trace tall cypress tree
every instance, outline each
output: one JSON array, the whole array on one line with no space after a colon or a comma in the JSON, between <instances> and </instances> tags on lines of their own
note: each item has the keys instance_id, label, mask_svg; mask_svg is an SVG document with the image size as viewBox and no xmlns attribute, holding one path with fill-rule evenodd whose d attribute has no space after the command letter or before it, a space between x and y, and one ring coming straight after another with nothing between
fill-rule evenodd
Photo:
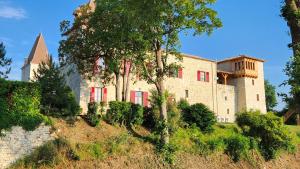
<instances>
[{"instance_id":1,"label":"tall cypress tree","mask_svg":"<svg viewBox=\"0 0 300 169\"><path fill-rule=\"evenodd\" d=\"M61 73L59 67L53 60L51 56L48 63L44 63L40 64L37 70L34 74L36 82L40 84L42 97L41 100L41 110L43 114L57 117L68 116L75 116L79 114L80 108L76 101L73 93L69 87L65 83L64 77Z\"/></svg>"},{"instance_id":2,"label":"tall cypress tree","mask_svg":"<svg viewBox=\"0 0 300 169\"><path fill-rule=\"evenodd\" d=\"M4 78L4 79L8 78L8 74L10 73L11 69L10 64L11 66L12 60L11 58L7 58L5 57L6 53L5 47L3 43L1 41L0 46L0 78Z\"/></svg>"}]
</instances>

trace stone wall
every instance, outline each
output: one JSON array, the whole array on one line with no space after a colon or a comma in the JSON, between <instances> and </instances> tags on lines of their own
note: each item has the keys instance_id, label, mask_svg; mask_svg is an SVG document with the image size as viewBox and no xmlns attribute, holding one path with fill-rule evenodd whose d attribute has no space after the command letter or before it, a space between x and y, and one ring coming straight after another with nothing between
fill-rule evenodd
<instances>
[{"instance_id":1,"label":"stone wall","mask_svg":"<svg viewBox=\"0 0 300 169\"><path fill-rule=\"evenodd\" d=\"M4 136L0 136L0 169L4 169L8 167L10 165L26 155L30 154L36 148L51 140L55 137L51 136L51 135L50 131L51 127L43 125L40 126L40 127L33 131L26 131L20 127L14 127L9 131L5 132Z\"/></svg>"}]
</instances>

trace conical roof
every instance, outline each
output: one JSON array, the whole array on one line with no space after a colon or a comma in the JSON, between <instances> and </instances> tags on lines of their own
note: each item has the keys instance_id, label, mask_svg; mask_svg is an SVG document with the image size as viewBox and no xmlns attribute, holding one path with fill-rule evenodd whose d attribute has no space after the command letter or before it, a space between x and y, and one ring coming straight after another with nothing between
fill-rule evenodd
<instances>
[{"instance_id":1,"label":"conical roof","mask_svg":"<svg viewBox=\"0 0 300 169\"><path fill-rule=\"evenodd\" d=\"M40 33L36 39L36 40L32 49L28 57L28 59L27 63L39 64L43 62L45 62L45 63L49 61L49 56L47 47L44 39L41 33Z\"/></svg>"}]
</instances>

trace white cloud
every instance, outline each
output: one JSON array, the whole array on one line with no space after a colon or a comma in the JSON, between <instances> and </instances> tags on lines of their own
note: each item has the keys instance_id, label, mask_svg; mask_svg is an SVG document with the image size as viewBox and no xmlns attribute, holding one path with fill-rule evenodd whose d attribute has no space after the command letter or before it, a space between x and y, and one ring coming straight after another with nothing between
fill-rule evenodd
<instances>
[{"instance_id":1,"label":"white cloud","mask_svg":"<svg viewBox=\"0 0 300 169\"><path fill-rule=\"evenodd\" d=\"M0 18L15 19L22 19L26 18L26 11L22 8L16 7L12 7L12 6L9 1L2 1L0 0Z\"/></svg>"}]
</instances>

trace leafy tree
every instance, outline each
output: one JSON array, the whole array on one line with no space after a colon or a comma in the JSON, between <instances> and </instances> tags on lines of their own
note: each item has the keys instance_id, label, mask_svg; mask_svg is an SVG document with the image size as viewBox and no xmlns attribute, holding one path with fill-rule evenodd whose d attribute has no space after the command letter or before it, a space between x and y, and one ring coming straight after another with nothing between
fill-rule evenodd
<instances>
[{"instance_id":1,"label":"leafy tree","mask_svg":"<svg viewBox=\"0 0 300 169\"><path fill-rule=\"evenodd\" d=\"M267 111L273 111L273 109L277 104L276 94L276 90L275 86L274 86L271 84L270 83L268 80L265 80L265 91L266 101Z\"/></svg>"},{"instance_id":2,"label":"leafy tree","mask_svg":"<svg viewBox=\"0 0 300 169\"><path fill-rule=\"evenodd\" d=\"M179 53L180 40L178 35L181 33L191 33L194 35L200 35L203 33L211 34L214 29L222 26L221 22L217 17L217 12L209 7L216 1L214 0L174 0L162 1L152 0L142 1L128 0L128 7L132 12L129 13L134 16L133 18L135 22L134 28L137 32L136 37L138 37L143 47L139 51L137 59L142 68L143 78L149 83L155 85L161 99L160 106L160 115L162 123L167 124L167 102L165 96L166 89L165 82L167 76L171 70L178 69L182 60L182 58ZM161 134L161 141L164 143L169 143L169 135L167 125L163 125L166 126ZM170 57L175 56L176 61L172 62Z\"/></svg>"},{"instance_id":3,"label":"leafy tree","mask_svg":"<svg viewBox=\"0 0 300 169\"><path fill-rule=\"evenodd\" d=\"M104 58L106 67L109 72L114 72L117 81L116 88L118 94L118 72L113 70L119 70L122 60L130 56L131 62L136 64L136 68L141 75L141 77L149 83L155 85L161 99L159 106L161 121L163 124L167 124L167 103L164 97L166 90L165 81L170 71L179 68L179 63L183 58L178 54L180 44L179 33L193 33L193 35L199 35L203 33L211 33L216 28L221 27L221 22L217 17L217 13L209 7L216 0L179 0L160 1L154 0L141 1L131 0L96 0L97 7L95 13L91 14L90 10L83 8L72 27L67 24L62 24L62 30L63 34L68 34L67 39L61 42L61 55L63 59L68 58L77 65L81 73L90 73L94 62L97 57ZM167 125L162 126L166 126L161 133L161 138L163 143L169 143L169 137ZM176 61L172 62L169 58L175 56ZM117 95L115 100L120 100Z\"/></svg>"},{"instance_id":4,"label":"leafy tree","mask_svg":"<svg viewBox=\"0 0 300 169\"><path fill-rule=\"evenodd\" d=\"M40 64L37 70L34 74L36 81L40 84L41 88L41 96L42 94L41 103L41 110L43 114L59 117L66 116L75 116L79 114L80 108L75 99L75 97L71 89L65 84L64 77L61 73L60 69L53 61L51 56L48 63L44 63Z\"/></svg>"},{"instance_id":5,"label":"leafy tree","mask_svg":"<svg viewBox=\"0 0 300 169\"><path fill-rule=\"evenodd\" d=\"M5 47L3 43L1 41L0 46L0 78L4 78L5 79L9 77L7 75L10 73L11 69L10 64L11 66L12 60L11 58L7 58L5 57L6 53Z\"/></svg>"},{"instance_id":6,"label":"leafy tree","mask_svg":"<svg viewBox=\"0 0 300 169\"><path fill-rule=\"evenodd\" d=\"M300 75L300 40L300 17L299 13L300 7L300 1L298 0L285 0L283 4L281 12L282 12L282 15L287 22L287 23L290 28L290 32L292 39L292 43L288 45L293 49L293 56L287 64L285 69L286 75L290 78L284 82L283 85L288 85L292 88L289 94L290 95L284 94L281 95L284 96L284 100L288 103L289 107L289 109L299 114L300 110ZM299 119L299 124L300 122L300 117Z\"/></svg>"},{"instance_id":7,"label":"leafy tree","mask_svg":"<svg viewBox=\"0 0 300 169\"><path fill-rule=\"evenodd\" d=\"M93 77L100 77L103 83L111 83L115 78L116 98L117 101L125 100L129 101L129 83L131 79L129 73L132 69L131 49L133 44L129 41L131 37L128 37L130 30L123 24L128 24L124 14L125 10L120 9L123 1L111 0L99 0L97 3L97 7L94 12L89 6L82 6L77 12L78 14L72 27L67 21L61 23L61 30L65 39L60 42L60 58L62 63L75 63L77 66L80 73L85 76L91 79ZM104 61L105 66L95 65L95 63L100 59ZM102 71L95 72L95 68ZM122 78L123 75L123 82L121 84ZM128 71L126 66L129 66Z\"/></svg>"}]
</instances>

